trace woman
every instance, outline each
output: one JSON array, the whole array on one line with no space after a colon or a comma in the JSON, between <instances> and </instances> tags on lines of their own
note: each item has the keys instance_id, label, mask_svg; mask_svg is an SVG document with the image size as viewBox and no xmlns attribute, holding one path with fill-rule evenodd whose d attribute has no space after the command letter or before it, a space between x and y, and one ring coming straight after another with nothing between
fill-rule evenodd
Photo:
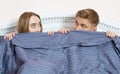
<instances>
[{"instance_id":1,"label":"woman","mask_svg":"<svg viewBox=\"0 0 120 74\"><path fill-rule=\"evenodd\" d=\"M10 33L4 36L4 38L11 40L13 37L13 35L14 37L16 33L20 33L33 32L42 32L42 27L41 20L39 15L33 12L25 12L22 14L21 15L19 18L17 26L17 31L13 32Z\"/></svg>"}]
</instances>

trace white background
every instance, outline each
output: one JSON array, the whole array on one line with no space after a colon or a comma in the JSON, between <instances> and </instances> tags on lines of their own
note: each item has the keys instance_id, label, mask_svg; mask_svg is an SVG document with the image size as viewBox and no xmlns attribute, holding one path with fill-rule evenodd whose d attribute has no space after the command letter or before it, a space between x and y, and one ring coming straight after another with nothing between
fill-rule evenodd
<instances>
[{"instance_id":1,"label":"white background","mask_svg":"<svg viewBox=\"0 0 120 74\"><path fill-rule=\"evenodd\" d=\"M86 8L90 8L95 9L98 13L100 17L100 18L110 21L117 22L119 25L120 21L120 0L0 0L0 24L7 22L11 20L13 20L17 18L25 11L30 11L35 12L40 15L40 16L44 14L45 15L52 14L52 15L60 13L61 14L75 14L78 10Z\"/></svg>"}]
</instances>

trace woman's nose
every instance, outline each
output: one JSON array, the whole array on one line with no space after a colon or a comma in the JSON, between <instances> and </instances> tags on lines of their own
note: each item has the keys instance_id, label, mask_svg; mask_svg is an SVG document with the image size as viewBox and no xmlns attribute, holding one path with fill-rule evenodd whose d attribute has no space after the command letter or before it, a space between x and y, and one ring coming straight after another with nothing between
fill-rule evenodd
<instances>
[{"instance_id":1,"label":"woman's nose","mask_svg":"<svg viewBox=\"0 0 120 74\"><path fill-rule=\"evenodd\" d=\"M38 27L34 28L35 33L36 32L40 32L41 28L40 30L40 27L36 26Z\"/></svg>"},{"instance_id":2,"label":"woman's nose","mask_svg":"<svg viewBox=\"0 0 120 74\"><path fill-rule=\"evenodd\" d=\"M36 31L39 32L40 32L40 28L37 28Z\"/></svg>"}]
</instances>

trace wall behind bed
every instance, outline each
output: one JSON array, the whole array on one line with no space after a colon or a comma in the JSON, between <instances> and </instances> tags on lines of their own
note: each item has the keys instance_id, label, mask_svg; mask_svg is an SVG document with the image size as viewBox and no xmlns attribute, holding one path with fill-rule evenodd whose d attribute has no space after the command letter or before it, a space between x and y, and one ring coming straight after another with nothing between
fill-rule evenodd
<instances>
[{"instance_id":1,"label":"wall behind bed","mask_svg":"<svg viewBox=\"0 0 120 74\"><path fill-rule=\"evenodd\" d=\"M101 19L105 19L107 21L114 22L119 24L120 20L119 18L120 16L120 8L119 10L120 4L119 5L120 1L120 0L1 0L0 3L0 10L1 8L0 15L0 24L5 24L11 21L13 21L17 19L18 19L18 18L21 14L22 13L25 11L32 11L38 13L41 17L43 16L59 14L63 14L72 15L70 14L74 15L79 9L88 8L92 8L96 10L100 16Z\"/></svg>"},{"instance_id":2,"label":"wall behind bed","mask_svg":"<svg viewBox=\"0 0 120 74\"><path fill-rule=\"evenodd\" d=\"M102 18L104 18L110 20L115 20L113 21L118 22L120 21L119 16L120 18L120 7L119 9L120 5L120 0L0 0L0 23L3 22L11 20L17 18L22 12L27 11L33 11L40 14L40 15L44 14L57 13L71 13L69 14L73 13L73 14L78 10L84 8L92 8L96 10Z\"/></svg>"}]
</instances>

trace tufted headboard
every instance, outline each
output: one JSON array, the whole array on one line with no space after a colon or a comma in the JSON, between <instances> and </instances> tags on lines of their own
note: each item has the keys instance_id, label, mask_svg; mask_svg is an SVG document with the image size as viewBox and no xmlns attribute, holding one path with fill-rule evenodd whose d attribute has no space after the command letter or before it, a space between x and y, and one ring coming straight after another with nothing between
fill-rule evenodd
<instances>
[{"instance_id":1,"label":"tufted headboard","mask_svg":"<svg viewBox=\"0 0 120 74\"><path fill-rule=\"evenodd\" d=\"M56 15L58 16L42 16L41 19L43 27L43 32L54 31L56 31L62 28L68 28L73 29L73 26L75 22L75 17L71 16L66 16L64 15L60 16ZM115 24L102 20L100 20L100 22L97 28L97 31L105 31L109 30L114 32L118 35L120 36L120 24ZM4 24L0 24L0 35L4 35L11 32L16 30L16 27L17 21L12 21Z\"/></svg>"}]
</instances>

